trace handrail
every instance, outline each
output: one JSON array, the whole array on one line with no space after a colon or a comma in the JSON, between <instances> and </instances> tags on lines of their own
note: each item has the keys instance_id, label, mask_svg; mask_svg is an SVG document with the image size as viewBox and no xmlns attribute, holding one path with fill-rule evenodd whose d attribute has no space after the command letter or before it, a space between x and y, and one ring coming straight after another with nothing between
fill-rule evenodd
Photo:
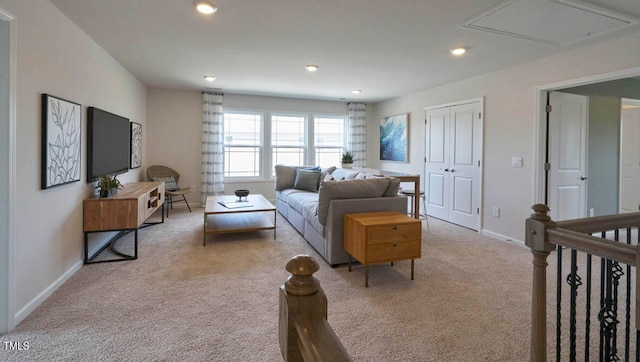
<instances>
[{"instance_id":1,"label":"handrail","mask_svg":"<svg viewBox=\"0 0 640 362\"><path fill-rule=\"evenodd\" d=\"M526 233L525 244L530 248L533 255L532 325L531 330L531 351L530 356L532 361L546 361L546 343L547 329L546 316L547 311L546 304L546 276L547 258L551 251L555 250L557 245L588 253L595 256L624 263L638 269L640 262L640 250L639 246L592 236L592 233L629 228L640 227L640 213L633 213L603 216L554 222L548 215L549 209L546 205L537 204L532 206L534 213L526 221ZM640 303L640 277L636 281L636 303ZM640 315L636 314L636 328L640 327Z\"/></svg>"},{"instance_id":2,"label":"handrail","mask_svg":"<svg viewBox=\"0 0 640 362\"><path fill-rule=\"evenodd\" d=\"M560 221L556 223L556 227L586 233L591 233L614 229L625 228L631 226L640 227L640 212L636 212L634 213L627 213L593 217Z\"/></svg>"},{"instance_id":3,"label":"handrail","mask_svg":"<svg viewBox=\"0 0 640 362\"><path fill-rule=\"evenodd\" d=\"M280 299L279 337L281 352L285 361L352 361L343 345L327 321L327 298L318 281L312 274L319 270L319 264L310 256L302 254L294 257L287 263L286 270L292 274L280 288L279 301Z\"/></svg>"},{"instance_id":4,"label":"handrail","mask_svg":"<svg viewBox=\"0 0 640 362\"><path fill-rule=\"evenodd\" d=\"M548 238L548 242L559 245L601 257L625 263L629 265L635 265L636 261L636 246L601 238L596 237L576 231L558 228L547 230Z\"/></svg>"},{"instance_id":5,"label":"handrail","mask_svg":"<svg viewBox=\"0 0 640 362\"><path fill-rule=\"evenodd\" d=\"M350 361L351 359L326 319L319 316L301 315L294 324L299 337L298 344L303 356L303 360L308 362L339 361Z\"/></svg>"}]
</instances>

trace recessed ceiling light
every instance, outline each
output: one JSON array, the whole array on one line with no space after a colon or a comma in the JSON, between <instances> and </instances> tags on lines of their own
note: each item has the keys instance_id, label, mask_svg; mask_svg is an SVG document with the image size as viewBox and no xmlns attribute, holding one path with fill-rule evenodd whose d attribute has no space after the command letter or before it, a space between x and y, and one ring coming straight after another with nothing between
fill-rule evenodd
<instances>
[{"instance_id":1,"label":"recessed ceiling light","mask_svg":"<svg viewBox=\"0 0 640 362\"><path fill-rule=\"evenodd\" d=\"M306 65L305 68L310 72L314 72L320 68L316 65L310 64L308 65Z\"/></svg>"},{"instance_id":2,"label":"recessed ceiling light","mask_svg":"<svg viewBox=\"0 0 640 362\"><path fill-rule=\"evenodd\" d=\"M212 82L217 78L213 76L208 75L210 76L204 76L204 79L207 81Z\"/></svg>"},{"instance_id":3,"label":"recessed ceiling light","mask_svg":"<svg viewBox=\"0 0 640 362\"><path fill-rule=\"evenodd\" d=\"M466 48L460 47L462 48L459 48L451 49L450 52L452 55L458 56L462 55L466 53Z\"/></svg>"},{"instance_id":4,"label":"recessed ceiling light","mask_svg":"<svg viewBox=\"0 0 640 362\"><path fill-rule=\"evenodd\" d=\"M207 1L197 1L193 3L195 4L194 5L199 12L205 14L210 14L214 13L218 10L216 6L213 4Z\"/></svg>"},{"instance_id":5,"label":"recessed ceiling light","mask_svg":"<svg viewBox=\"0 0 640 362\"><path fill-rule=\"evenodd\" d=\"M362 90L356 89L351 91L353 92L351 93L355 94L359 94L363 91Z\"/></svg>"}]
</instances>

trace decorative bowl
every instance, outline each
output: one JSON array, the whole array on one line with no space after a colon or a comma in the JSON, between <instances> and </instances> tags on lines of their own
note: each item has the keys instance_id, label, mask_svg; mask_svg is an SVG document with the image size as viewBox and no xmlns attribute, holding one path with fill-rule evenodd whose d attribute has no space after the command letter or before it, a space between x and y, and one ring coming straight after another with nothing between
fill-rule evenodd
<instances>
[{"instance_id":1,"label":"decorative bowl","mask_svg":"<svg viewBox=\"0 0 640 362\"><path fill-rule=\"evenodd\" d=\"M247 197L249 195L250 191L245 189L239 189L234 191L235 195L240 199L243 197Z\"/></svg>"}]
</instances>

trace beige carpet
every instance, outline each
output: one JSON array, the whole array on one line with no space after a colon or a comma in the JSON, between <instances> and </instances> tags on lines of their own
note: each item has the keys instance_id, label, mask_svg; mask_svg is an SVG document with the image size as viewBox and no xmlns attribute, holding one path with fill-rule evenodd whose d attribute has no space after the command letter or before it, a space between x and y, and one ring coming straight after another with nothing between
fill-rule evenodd
<instances>
[{"instance_id":1,"label":"beige carpet","mask_svg":"<svg viewBox=\"0 0 640 362\"><path fill-rule=\"evenodd\" d=\"M345 266L331 268L279 214L276 241L271 231L208 237L207 246L202 246L202 208L190 213L181 208L174 211L165 223L140 230L139 260L84 266L13 331L0 337L0 361L282 361L278 343L278 289L289 276L283 267L292 256L305 252L319 260L321 269L316 275L328 298L329 322L355 361L524 361L529 359L531 254L524 246L497 241L466 229L430 218L431 233L427 233L423 222L423 258L416 261L415 281L410 281L410 262L372 266L370 270L370 288L364 288L364 268L358 265L351 274ZM6 341L29 341L28 351L7 351L3 348Z\"/></svg>"}]
</instances>

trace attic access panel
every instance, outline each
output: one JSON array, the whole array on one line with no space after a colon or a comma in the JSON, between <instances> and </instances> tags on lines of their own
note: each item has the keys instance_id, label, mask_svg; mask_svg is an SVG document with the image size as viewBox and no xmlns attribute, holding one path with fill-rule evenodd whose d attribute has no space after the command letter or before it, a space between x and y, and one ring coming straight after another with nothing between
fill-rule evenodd
<instances>
[{"instance_id":1,"label":"attic access panel","mask_svg":"<svg viewBox=\"0 0 640 362\"><path fill-rule=\"evenodd\" d=\"M507 0L465 21L461 26L470 29L484 31L559 46L567 45L612 31L618 30L635 23L639 20L631 14L623 14L609 9L605 9L580 0ZM621 3L630 0L616 0Z\"/></svg>"}]
</instances>

